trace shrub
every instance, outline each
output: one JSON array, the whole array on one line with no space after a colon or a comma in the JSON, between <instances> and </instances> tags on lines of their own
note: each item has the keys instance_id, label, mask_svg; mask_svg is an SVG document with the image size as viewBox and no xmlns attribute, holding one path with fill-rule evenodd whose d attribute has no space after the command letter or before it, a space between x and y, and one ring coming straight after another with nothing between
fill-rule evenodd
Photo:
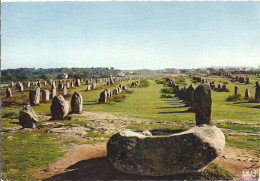
<instances>
[{"instance_id":1,"label":"shrub","mask_svg":"<svg viewBox=\"0 0 260 181\"><path fill-rule=\"evenodd\" d=\"M2 116L3 118L7 118L18 119L19 118L19 114L15 112L10 112L8 113L7 113Z\"/></svg>"},{"instance_id":2,"label":"shrub","mask_svg":"<svg viewBox=\"0 0 260 181\"><path fill-rule=\"evenodd\" d=\"M117 95L113 95L112 97L108 98L108 102L106 103L111 103L111 101L114 102L123 102L125 100L126 96L122 93L118 93Z\"/></svg>"},{"instance_id":3,"label":"shrub","mask_svg":"<svg viewBox=\"0 0 260 181\"><path fill-rule=\"evenodd\" d=\"M127 94L131 94L135 91L133 90L131 90L127 89L123 91L123 93Z\"/></svg>"},{"instance_id":4,"label":"shrub","mask_svg":"<svg viewBox=\"0 0 260 181\"><path fill-rule=\"evenodd\" d=\"M234 101L241 100L242 99L241 94L237 94L239 95L232 95L231 97L231 95L225 100L230 101Z\"/></svg>"},{"instance_id":5,"label":"shrub","mask_svg":"<svg viewBox=\"0 0 260 181\"><path fill-rule=\"evenodd\" d=\"M251 96L248 100L248 102L253 103L259 103L260 101L259 99L255 99Z\"/></svg>"},{"instance_id":6,"label":"shrub","mask_svg":"<svg viewBox=\"0 0 260 181\"><path fill-rule=\"evenodd\" d=\"M141 80L140 83L139 87L144 88L149 87L150 86L150 82L146 79L145 80Z\"/></svg>"},{"instance_id":7,"label":"shrub","mask_svg":"<svg viewBox=\"0 0 260 181\"><path fill-rule=\"evenodd\" d=\"M173 98L173 96L164 94L161 94L161 98Z\"/></svg>"},{"instance_id":8,"label":"shrub","mask_svg":"<svg viewBox=\"0 0 260 181\"><path fill-rule=\"evenodd\" d=\"M176 78L175 81L176 84L185 85L186 85L186 79L183 77L180 76Z\"/></svg>"},{"instance_id":9,"label":"shrub","mask_svg":"<svg viewBox=\"0 0 260 181\"><path fill-rule=\"evenodd\" d=\"M154 81L158 84L161 84L168 85L168 82L164 79L158 79Z\"/></svg>"},{"instance_id":10,"label":"shrub","mask_svg":"<svg viewBox=\"0 0 260 181\"><path fill-rule=\"evenodd\" d=\"M173 93L173 88L162 88L161 91L161 93Z\"/></svg>"}]
</instances>

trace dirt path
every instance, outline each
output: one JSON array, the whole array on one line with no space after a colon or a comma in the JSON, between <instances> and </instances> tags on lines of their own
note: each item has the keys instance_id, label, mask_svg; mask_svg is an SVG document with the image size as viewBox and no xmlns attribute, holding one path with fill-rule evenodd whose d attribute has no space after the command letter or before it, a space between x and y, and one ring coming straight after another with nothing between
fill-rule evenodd
<instances>
[{"instance_id":1,"label":"dirt path","mask_svg":"<svg viewBox=\"0 0 260 181\"><path fill-rule=\"evenodd\" d=\"M129 175L119 172L112 167L106 160L105 157L107 152L106 149L106 142L101 143L78 145L74 147L67 153L58 161L50 166L50 170L47 172L40 172L39 175L43 178L49 178L47 180L58 179L56 180L75 179L85 179L90 180L105 179L141 179L134 175L134 178ZM252 180L256 178L249 176L243 176L242 171L251 170L256 171L257 175L260 172L255 168L251 167L253 163L249 161L259 159L254 155L249 153L244 150L234 148L226 147L223 154L214 162L225 168L229 170L233 175L235 180ZM140 178L145 179L144 177Z\"/></svg>"}]
</instances>

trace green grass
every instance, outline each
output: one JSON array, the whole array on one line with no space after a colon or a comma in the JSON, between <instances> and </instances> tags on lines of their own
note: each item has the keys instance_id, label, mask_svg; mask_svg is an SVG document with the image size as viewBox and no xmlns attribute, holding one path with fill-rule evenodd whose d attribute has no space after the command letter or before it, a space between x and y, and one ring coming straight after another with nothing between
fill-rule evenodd
<instances>
[{"instance_id":1,"label":"green grass","mask_svg":"<svg viewBox=\"0 0 260 181\"><path fill-rule=\"evenodd\" d=\"M260 131L260 127L255 125L247 125L235 124L231 124L228 122L220 122L222 123L217 123L216 126L220 128L224 128L234 130L232 131L242 132L253 133L258 132Z\"/></svg>"},{"instance_id":2,"label":"green grass","mask_svg":"<svg viewBox=\"0 0 260 181\"><path fill-rule=\"evenodd\" d=\"M28 180L35 180L34 172L33 167L35 169L49 164L58 160L64 153L56 142L57 137L53 134L49 134L35 131L37 132L13 133L14 134L8 133L2 134L1 137L2 144L1 151L1 158L2 172L4 172L8 180L19 180L23 181Z\"/></svg>"},{"instance_id":3,"label":"green grass","mask_svg":"<svg viewBox=\"0 0 260 181\"><path fill-rule=\"evenodd\" d=\"M251 151L255 151L259 154L258 155L260 154L260 150L259 137L249 136L226 136L226 144L229 146L239 148L246 149Z\"/></svg>"}]
</instances>

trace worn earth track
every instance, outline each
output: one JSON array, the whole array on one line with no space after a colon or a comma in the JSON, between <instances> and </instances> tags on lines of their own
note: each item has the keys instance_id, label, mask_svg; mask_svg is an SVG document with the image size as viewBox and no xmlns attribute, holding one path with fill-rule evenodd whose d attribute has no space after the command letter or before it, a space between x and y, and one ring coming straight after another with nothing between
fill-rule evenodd
<instances>
[{"instance_id":1,"label":"worn earth track","mask_svg":"<svg viewBox=\"0 0 260 181\"><path fill-rule=\"evenodd\" d=\"M107 161L105 157L107 152L106 147L106 142L102 142L100 143L75 145L69 149L69 151L58 161L50 165L50 168L48 172L38 170L37 174L38 178L42 178L42 180L97 180L120 179L154 179L154 178L135 176L125 174L118 171L113 168ZM233 180L254 180L255 177L248 175L243 175L243 171L254 171L259 175L259 171L256 167L252 161L256 161L259 166L259 159L256 155L252 153L247 150L240 149L226 146L224 152L214 162L218 164L222 167L227 169L234 175ZM119 119L128 120L125 118L117 117L109 114L103 113L89 113L84 113L84 115L93 120L97 119L100 120L112 120ZM171 177L157 178L160 179L181 179L182 177L177 176Z\"/></svg>"}]
</instances>

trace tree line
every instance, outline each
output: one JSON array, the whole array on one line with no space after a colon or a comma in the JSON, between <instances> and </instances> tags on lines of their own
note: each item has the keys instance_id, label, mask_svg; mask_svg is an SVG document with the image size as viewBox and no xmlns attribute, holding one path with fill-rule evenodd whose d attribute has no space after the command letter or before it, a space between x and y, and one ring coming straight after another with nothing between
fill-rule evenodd
<instances>
[{"instance_id":1,"label":"tree line","mask_svg":"<svg viewBox=\"0 0 260 181\"><path fill-rule=\"evenodd\" d=\"M41 68L37 69L33 68L24 68L10 69L2 70L1 73L1 82L18 81L37 80L42 79L47 80L52 78L52 79L56 78L60 79L64 78L62 77L64 73L68 75L68 78L78 78L99 77L107 77L111 75L115 75L119 73L121 71L118 69L113 68L115 67L106 68L108 67L93 67L89 68L51 68L45 69Z\"/></svg>"}]
</instances>

